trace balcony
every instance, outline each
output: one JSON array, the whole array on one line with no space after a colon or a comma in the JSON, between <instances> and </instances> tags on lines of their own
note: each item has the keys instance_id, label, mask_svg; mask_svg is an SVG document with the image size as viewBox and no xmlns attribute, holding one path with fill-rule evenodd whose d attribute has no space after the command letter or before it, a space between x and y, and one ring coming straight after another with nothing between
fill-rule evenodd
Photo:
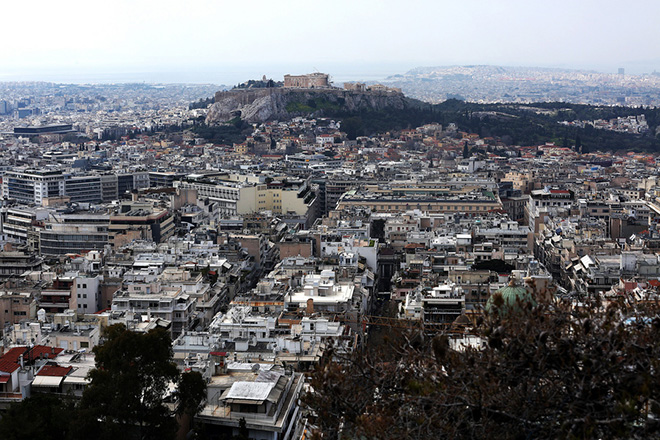
<instances>
[{"instance_id":1,"label":"balcony","mask_svg":"<svg viewBox=\"0 0 660 440\"><path fill-rule=\"evenodd\" d=\"M22 400L23 398L22 394L20 393L4 392L0 392L0 402L17 402Z\"/></svg>"}]
</instances>

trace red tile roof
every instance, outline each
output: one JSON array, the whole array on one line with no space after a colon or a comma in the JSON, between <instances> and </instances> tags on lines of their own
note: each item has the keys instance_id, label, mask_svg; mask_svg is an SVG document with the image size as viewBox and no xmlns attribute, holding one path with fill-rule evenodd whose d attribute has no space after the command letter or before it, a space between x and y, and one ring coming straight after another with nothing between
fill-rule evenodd
<instances>
[{"instance_id":1,"label":"red tile roof","mask_svg":"<svg viewBox=\"0 0 660 440\"><path fill-rule=\"evenodd\" d=\"M15 347L10 350L1 357L0 358L0 371L11 373L20 367L19 361L20 357L22 354L24 359L27 363L31 359L36 359L42 357L49 359L53 359L64 350L61 348L54 348L46 346L38 345L30 348L24 346L20 347Z\"/></svg>"},{"instance_id":2,"label":"red tile roof","mask_svg":"<svg viewBox=\"0 0 660 440\"><path fill-rule=\"evenodd\" d=\"M406 249L425 248L426 246L424 244L420 243L409 243L404 246L405 250Z\"/></svg>"},{"instance_id":3,"label":"red tile roof","mask_svg":"<svg viewBox=\"0 0 660 440\"><path fill-rule=\"evenodd\" d=\"M8 373L13 373L16 369L20 368L18 364L14 362L5 360L2 358L0 358L0 371Z\"/></svg>"},{"instance_id":4,"label":"red tile roof","mask_svg":"<svg viewBox=\"0 0 660 440\"><path fill-rule=\"evenodd\" d=\"M64 377L68 375L73 369L70 365L69 367L65 367L54 365L45 365L37 374L37 376L51 376Z\"/></svg>"}]
</instances>

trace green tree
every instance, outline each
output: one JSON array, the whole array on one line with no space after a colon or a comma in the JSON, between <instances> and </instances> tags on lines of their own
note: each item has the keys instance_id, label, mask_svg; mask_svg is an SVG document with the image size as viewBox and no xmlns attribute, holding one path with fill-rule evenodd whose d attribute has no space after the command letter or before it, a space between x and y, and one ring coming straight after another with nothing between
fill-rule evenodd
<instances>
[{"instance_id":1,"label":"green tree","mask_svg":"<svg viewBox=\"0 0 660 440\"><path fill-rule=\"evenodd\" d=\"M232 440L249 440L249 430L248 430L245 418L241 418L239 421L238 434L232 438L234 439Z\"/></svg>"},{"instance_id":2,"label":"green tree","mask_svg":"<svg viewBox=\"0 0 660 440\"><path fill-rule=\"evenodd\" d=\"M463 153L463 158L466 159L470 157L469 147L468 146L468 142L466 141L464 142Z\"/></svg>"},{"instance_id":3,"label":"green tree","mask_svg":"<svg viewBox=\"0 0 660 440\"><path fill-rule=\"evenodd\" d=\"M472 265L472 269L477 270L488 270L493 271L499 273L512 273L510 272L516 268L514 266L500 259L493 259L489 260L484 260L477 262Z\"/></svg>"},{"instance_id":4,"label":"green tree","mask_svg":"<svg viewBox=\"0 0 660 440\"><path fill-rule=\"evenodd\" d=\"M127 330L123 324L109 326L104 332L105 342L94 348L96 367L88 374L92 382L85 391L80 404L80 429L76 434L82 438L114 439L118 438L159 439L173 438L176 428L176 423L170 411L164 403L164 397L169 384L178 381L178 371L172 359L171 337L165 329L154 329L146 333L138 333Z\"/></svg>"},{"instance_id":5,"label":"green tree","mask_svg":"<svg viewBox=\"0 0 660 440\"><path fill-rule=\"evenodd\" d=\"M371 238L379 239L381 241L385 239L385 219L374 219L371 223Z\"/></svg>"},{"instance_id":6,"label":"green tree","mask_svg":"<svg viewBox=\"0 0 660 440\"><path fill-rule=\"evenodd\" d=\"M203 409L206 396L206 383L201 374L195 371L183 373L180 378L176 394L178 402L176 412L181 418L185 418L189 429L194 428L194 417Z\"/></svg>"},{"instance_id":7,"label":"green tree","mask_svg":"<svg viewBox=\"0 0 660 440\"><path fill-rule=\"evenodd\" d=\"M363 122L360 117L348 117L343 120L341 125L341 129L346 133L349 140L355 140L359 136L364 136Z\"/></svg>"},{"instance_id":8,"label":"green tree","mask_svg":"<svg viewBox=\"0 0 660 440\"><path fill-rule=\"evenodd\" d=\"M74 403L71 399L49 394L36 394L18 403L13 403L0 419L0 438L16 440L31 440L35 439L46 440L56 440L68 438L71 431L70 422L72 414L75 410Z\"/></svg>"}]
</instances>

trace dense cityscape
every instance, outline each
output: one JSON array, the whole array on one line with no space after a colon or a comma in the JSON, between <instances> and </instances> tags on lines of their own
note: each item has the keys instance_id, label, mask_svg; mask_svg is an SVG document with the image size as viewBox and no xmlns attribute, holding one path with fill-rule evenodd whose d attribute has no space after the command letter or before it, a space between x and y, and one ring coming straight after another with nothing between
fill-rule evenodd
<instances>
[{"instance_id":1,"label":"dense cityscape","mask_svg":"<svg viewBox=\"0 0 660 440\"><path fill-rule=\"evenodd\" d=\"M475 102L489 103L500 102L518 103L543 102L571 102L581 104L625 105L630 106L657 106L660 87L660 73L655 71L640 75L627 75L624 68L620 68L615 72L605 73L588 70L575 70L551 68L512 67L492 66L449 66L445 67L426 67L413 69L408 72L387 77L386 84L402 88L410 96L430 102L440 102L449 98L457 98Z\"/></svg>"},{"instance_id":2,"label":"dense cityscape","mask_svg":"<svg viewBox=\"0 0 660 440\"><path fill-rule=\"evenodd\" d=\"M433 122L358 135L349 126L368 111L358 105L343 117L327 117L352 102L401 102L407 86L398 82L330 84L328 74L317 73L249 81L232 90L216 85L1 83L0 88L0 171L3 175L0 214L0 319L4 328L0 363L0 437L16 438L56 431L54 438L185 438L223 439L386 438L517 438L512 426L534 438L649 438L657 435L658 348L648 340L657 329L657 304L660 281L660 183L658 173L659 152L583 150L578 137L523 146L494 135L467 131L456 121ZM659 127L637 108L626 117L557 121L566 130L596 129L631 136L657 136ZM617 89L573 99L573 91L523 96L530 100L600 104L657 105L656 97L617 99ZM292 116L284 120L262 116L264 93L273 101L272 108ZM493 88L477 102L507 102L508 96ZM275 88L306 100L277 103ZM474 386L488 395L476 402L463 391ZM574 383L553 377L574 368ZM533 404L510 407L523 392ZM608 374L608 385L584 383ZM236 135L236 141L218 141L217 133ZM579 351L597 347L603 360ZM498 380L476 377L480 367ZM529 348L523 355L512 351L516 343ZM544 405L544 414L521 413ZM23 424L39 413L30 431ZM416 98L437 99L418 91ZM462 76L469 68L449 72ZM532 353L544 353L542 363Z\"/></svg>"}]
</instances>

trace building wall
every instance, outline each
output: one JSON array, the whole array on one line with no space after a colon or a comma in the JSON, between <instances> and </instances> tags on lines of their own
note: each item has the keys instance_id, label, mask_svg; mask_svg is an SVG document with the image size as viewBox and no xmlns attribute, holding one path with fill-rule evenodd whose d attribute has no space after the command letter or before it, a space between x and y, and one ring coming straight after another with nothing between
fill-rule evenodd
<instances>
[{"instance_id":1,"label":"building wall","mask_svg":"<svg viewBox=\"0 0 660 440\"><path fill-rule=\"evenodd\" d=\"M0 295L0 324L5 325L9 323L16 324L23 320L30 319L34 319L36 315L36 302L33 296L28 293L19 293L5 292Z\"/></svg>"},{"instance_id":2,"label":"building wall","mask_svg":"<svg viewBox=\"0 0 660 440\"><path fill-rule=\"evenodd\" d=\"M76 277L72 290L72 295L76 303L78 313L89 314L94 313L100 310L100 288L101 280L99 276L94 277Z\"/></svg>"},{"instance_id":3,"label":"building wall","mask_svg":"<svg viewBox=\"0 0 660 440\"><path fill-rule=\"evenodd\" d=\"M71 201L78 202L82 202L97 203L102 201L102 188L100 176L77 176L75 177L69 177L65 179L65 192L66 196L70 197Z\"/></svg>"},{"instance_id":4,"label":"building wall","mask_svg":"<svg viewBox=\"0 0 660 440\"><path fill-rule=\"evenodd\" d=\"M265 201L265 195L260 197L256 186L250 186L246 187L242 187L238 192L238 200L236 200L234 209L236 214L247 214L260 211L268 208L262 208L263 204L257 203L260 201Z\"/></svg>"},{"instance_id":5,"label":"building wall","mask_svg":"<svg viewBox=\"0 0 660 440\"><path fill-rule=\"evenodd\" d=\"M312 73L314 74L300 75L284 75L284 87L297 88L307 88L326 87L330 87L329 80L329 75L321 73Z\"/></svg>"},{"instance_id":6,"label":"building wall","mask_svg":"<svg viewBox=\"0 0 660 440\"><path fill-rule=\"evenodd\" d=\"M447 201L426 200L417 202L414 200L386 200L372 199L368 200L347 198L339 201L336 209L341 210L346 209L352 206L357 207L369 208L372 212L395 213L399 213L414 209L419 209L425 212L432 213L457 213L455 212L481 214L493 210L503 209L500 201L477 201L445 200Z\"/></svg>"},{"instance_id":7,"label":"building wall","mask_svg":"<svg viewBox=\"0 0 660 440\"><path fill-rule=\"evenodd\" d=\"M312 241L308 242L283 242L277 243L279 250L281 259L292 257L300 256L308 258L312 256Z\"/></svg>"},{"instance_id":8,"label":"building wall","mask_svg":"<svg viewBox=\"0 0 660 440\"><path fill-rule=\"evenodd\" d=\"M52 255L63 255L69 253L75 253L75 254L94 249L103 249L105 245L109 243L108 225L84 224L60 224L54 223L47 225L46 229L40 231L40 249L43 254Z\"/></svg>"}]
</instances>

